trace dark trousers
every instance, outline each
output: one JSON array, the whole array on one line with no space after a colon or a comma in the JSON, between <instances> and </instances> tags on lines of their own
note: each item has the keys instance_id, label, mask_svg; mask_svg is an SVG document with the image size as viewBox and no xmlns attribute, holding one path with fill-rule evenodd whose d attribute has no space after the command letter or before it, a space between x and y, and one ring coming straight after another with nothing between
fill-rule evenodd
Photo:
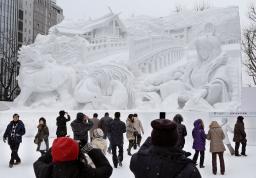
<instances>
[{"instance_id":1,"label":"dark trousers","mask_svg":"<svg viewBox=\"0 0 256 178\"><path fill-rule=\"evenodd\" d=\"M117 167L118 163L118 162L122 162L123 160L123 144L121 145L111 145L112 153L112 157L114 166ZM119 153L117 156L117 147L119 149Z\"/></svg>"},{"instance_id":2,"label":"dark trousers","mask_svg":"<svg viewBox=\"0 0 256 178\"><path fill-rule=\"evenodd\" d=\"M105 140L107 137L109 141L108 152L112 151L111 150L111 145L110 138L110 134L107 134Z\"/></svg>"},{"instance_id":3,"label":"dark trousers","mask_svg":"<svg viewBox=\"0 0 256 178\"><path fill-rule=\"evenodd\" d=\"M204 164L205 151L201 151L195 150L195 155L194 153L193 159L194 163L196 163L198 158L200 152L200 166L203 166Z\"/></svg>"},{"instance_id":4,"label":"dark trousers","mask_svg":"<svg viewBox=\"0 0 256 178\"><path fill-rule=\"evenodd\" d=\"M242 144L242 149L241 154L244 155L245 155L246 149L246 147L247 143L245 142L236 142L235 145L235 155L239 155L239 151L240 143Z\"/></svg>"},{"instance_id":5,"label":"dark trousers","mask_svg":"<svg viewBox=\"0 0 256 178\"><path fill-rule=\"evenodd\" d=\"M21 143L10 143L10 148L12 152L11 154L11 158L9 163L12 164L14 164L14 161L19 162L21 161L19 156L18 155L18 151L20 144Z\"/></svg>"},{"instance_id":6,"label":"dark trousers","mask_svg":"<svg viewBox=\"0 0 256 178\"><path fill-rule=\"evenodd\" d=\"M129 140L128 150L127 148L128 153L130 153L132 148L134 147L135 147L136 143L136 140ZM136 148L134 148L134 149L135 149Z\"/></svg>"},{"instance_id":7,"label":"dark trousers","mask_svg":"<svg viewBox=\"0 0 256 178\"><path fill-rule=\"evenodd\" d=\"M223 154L225 152L214 152L216 153L212 153L212 166L213 174L217 174L217 155L219 156L220 164L221 174L224 174L225 172L225 166Z\"/></svg>"},{"instance_id":8,"label":"dark trousers","mask_svg":"<svg viewBox=\"0 0 256 178\"><path fill-rule=\"evenodd\" d=\"M136 139L138 147L139 146L140 146L142 138L141 134L139 134L135 137L138 137Z\"/></svg>"}]
</instances>

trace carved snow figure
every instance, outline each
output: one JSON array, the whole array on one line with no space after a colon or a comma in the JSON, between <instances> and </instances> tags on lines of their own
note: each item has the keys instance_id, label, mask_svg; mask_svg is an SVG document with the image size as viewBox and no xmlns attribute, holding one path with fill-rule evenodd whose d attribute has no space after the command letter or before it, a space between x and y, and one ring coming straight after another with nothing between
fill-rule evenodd
<instances>
[{"instance_id":1,"label":"carved snow figure","mask_svg":"<svg viewBox=\"0 0 256 178\"><path fill-rule=\"evenodd\" d=\"M28 106L32 104L36 100L36 96L30 100L29 99L32 94L41 95L39 94L45 95L43 94L49 95L49 93L55 93L59 94L57 99L69 107L73 107L72 91L76 84L76 78L75 73L72 68L57 65L52 57L48 55L44 56L37 51L30 47L23 47L20 52L20 56L19 61L21 65L18 80L19 87L21 88L21 92L19 96L15 100L15 104L19 106Z\"/></svg>"},{"instance_id":2,"label":"carved snow figure","mask_svg":"<svg viewBox=\"0 0 256 178\"><path fill-rule=\"evenodd\" d=\"M221 126L223 131L225 135L224 143L228 148L230 152L231 155L234 155L235 153L235 151L231 144L228 136L228 132L233 133L234 133L234 129L232 129L228 123L228 119L226 118L222 118L221 122Z\"/></svg>"},{"instance_id":3,"label":"carved snow figure","mask_svg":"<svg viewBox=\"0 0 256 178\"><path fill-rule=\"evenodd\" d=\"M103 65L96 67L91 67L96 69L89 71L87 75L79 82L75 89L74 93L74 97L79 104L85 104L85 108L96 109L130 109L135 107L134 102L134 93L132 87L133 75L124 67L116 65Z\"/></svg>"},{"instance_id":4,"label":"carved snow figure","mask_svg":"<svg viewBox=\"0 0 256 178\"><path fill-rule=\"evenodd\" d=\"M196 110L196 109L200 108L200 110L209 110L214 109L214 106L220 103L225 103L231 100L230 92L231 94L231 88L229 76L227 72L227 63L228 59L226 54L222 52L221 45L217 37L213 35L206 35L198 38L195 42L196 51L198 56L197 60L186 65L186 67L178 67L175 71L171 71L168 76L160 80L158 79L149 81L153 85L146 90L157 91L163 100L163 103L170 100L176 99L178 104L179 108Z\"/></svg>"}]
</instances>

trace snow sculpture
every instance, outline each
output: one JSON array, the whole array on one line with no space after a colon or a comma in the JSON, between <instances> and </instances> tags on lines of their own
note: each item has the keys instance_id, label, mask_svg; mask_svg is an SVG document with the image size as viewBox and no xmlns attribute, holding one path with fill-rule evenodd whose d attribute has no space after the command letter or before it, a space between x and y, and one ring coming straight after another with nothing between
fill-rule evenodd
<instances>
[{"instance_id":1,"label":"snow sculpture","mask_svg":"<svg viewBox=\"0 0 256 178\"><path fill-rule=\"evenodd\" d=\"M21 65L19 74L18 79L18 83L21 89L21 93L15 100L15 104L19 106L30 105L32 101L34 102L35 98L32 99L30 103L25 103L28 102L31 95L35 93L42 94L47 94L50 92L57 92L59 98L62 102L67 104L67 106L72 107L73 103L72 94L73 89L76 84L76 79L75 72L72 68L56 65L56 61L49 55L42 55L37 51L30 47L23 47L20 52L20 56L19 61Z\"/></svg>"},{"instance_id":2,"label":"snow sculpture","mask_svg":"<svg viewBox=\"0 0 256 178\"><path fill-rule=\"evenodd\" d=\"M217 37L213 35L204 35L195 40L195 45L198 58L194 62L187 64L185 68L180 67L176 70L172 71L165 77L160 80L159 81L159 77L155 80L150 81L152 85L150 86L149 90L154 90L159 92L162 98L162 99L167 98L175 93L178 95L177 101L179 108L188 109L205 109L209 110L213 109L216 104L229 102L231 99L231 88L230 81L229 77L227 73L227 64L228 58L226 54L222 52L221 45Z\"/></svg>"},{"instance_id":3,"label":"snow sculpture","mask_svg":"<svg viewBox=\"0 0 256 178\"><path fill-rule=\"evenodd\" d=\"M115 108L124 109L130 109L134 107L134 92L132 88L133 75L124 67L116 65L102 65L98 67L93 67L94 69L87 74L78 84L75 89L74 94L75 99L79 103L85 104L85 107L93 109L117 109Z\"/></svg>"},{"instance_id":4,"label":"snow sculpture","mask_svg":"<svg viewBox=\"0 0 256 178\"><path fill-rule=\"evenodd\" d=\"M224 143L228 148L230 152L231 155L234 155L235 153L235 151L231 144L228 134L228 132L229 132L233 134L234 134L234 129L231 128L228 122L228 119L226 118L222 118L221 121L221 126L225 135Z\"/></svg>"}]
</instances>

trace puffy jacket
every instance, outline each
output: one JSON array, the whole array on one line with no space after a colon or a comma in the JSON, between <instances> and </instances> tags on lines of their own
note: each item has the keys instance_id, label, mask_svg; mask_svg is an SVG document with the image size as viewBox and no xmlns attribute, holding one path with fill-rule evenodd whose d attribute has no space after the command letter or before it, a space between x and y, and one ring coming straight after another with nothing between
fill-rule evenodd
<instances>
[{"instance_id":1,"label":"puffy jacket","mask_svg":"<svg viewBox=\"0 0 256 178\"><path fill-rule=\"evenodd\" d=\"M198 151L203 151L205 150L206 140L206 135L204 130L201 124L201 120L196 120L194 123L194 128L192 132L193 140L194 138L193 143L193 149L197 150Z\"/></svg>"},{"instance_id":2,"label":"puffy jacket","mask_svg":"<svg viewBox=\"0 0 256 178\"><path fill-rule=\"evenodd\" d=\"M98 127L101 128L104 134L104 138L106 138L108 133L109 133L109 126L111 122L112 121L114 120L110 117L105 117L107 116L104 117L100 119Z\"/></svg>"},{"instance_id":3,"label":"puffy jacket","mask_svg":"<svg viewBox=\"0 0 256 178\"><path fill-rule=\"evenodd\" d=\"M151 138L148 138L142 146L139 151L132 156L130 164L130 168L136 178L179 178L202 178L199 172L190 159L186 158L183 152L175 147L163 147L155 146L151 144Z\"/></svg>"},{"instance_id":4,"label":"puffy jacket","mask_svg":"<svg viewBox=\"0 0 256 178\"><path fill-rule=\"evenodd\" d=\"M81 140L88 142L88 132L93 126L93 122L90 120L87 121L89 122L86 122L81 119L77 119L75 120L71 123L71 127L74 135L74 139L77 140L83 141Z\"/></svg>"},{"instance_id":5,"label":"puffy jacket","mask_svg":"<svg viewBox=\"0 0 256 178\"><path fill-rule=\"evenodd\" d=\"M56 125L57 125L57 129L56 134L58 136L65 136L67 135L67 131L66 122L70 121L71 120L69 115L66 116L69 118L63 117L65 116L61 117L63 116L58 116L56 120L57 120Z\"/></svg>"},{"instance_id":6,"label":"puffy jacket","mask_svg":"<svg viewBox=\"0 0 256 178\"><path fill-rule=\"evenodd\" d=\"M9 145L13 143L18 143L18 144L22 142L22 137L25 133L26 132L24 123L20 120L19 119L16 123L13 121L11 121L8 125L6 129L3 138L4 136L4 140L8 139L8 143ZM17 124L15 131L15 135L13 137L11 136L12 130L14 124Z\"/></svg>"}]
</instances>

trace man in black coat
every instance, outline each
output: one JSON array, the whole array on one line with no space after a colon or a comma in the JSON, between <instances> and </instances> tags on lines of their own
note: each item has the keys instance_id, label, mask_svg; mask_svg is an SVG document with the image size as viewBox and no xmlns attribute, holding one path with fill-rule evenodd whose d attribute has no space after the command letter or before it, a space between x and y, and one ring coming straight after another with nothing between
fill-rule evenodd
<instances>
[{"instance_id":1,"label":"man in black coat","mask_svg":"<svg viewBox=\"0 0 256 178\"><path fill-rule=\"evenodd\" d=\"M57 137L65 137L67 134L67 128L66 123L71 120L70 117L70 115L66 112L62 110L62 111L59 112L59 115L56 120L57 129L56 133ZM64 116L67 115L67 118Z\"/></svg>"},{"instance_id":2,"label":"man in black coat","mask_svg":"<svg viewBox=\"0 0 256 178\"><path fill-rule=\"evenodd\" d=\"M234 132L234 136L233 140L235 143L235 156L239 156L244 155L242 156L247 156L246 153L246 148L247 142L245 129L243 119L244 121L244 117L242 116L238 116L237 121L235 125ZM239 150L240 144L242 144L242 148L241 155L239 154Z\"/></svg>"},{"instance_id":3,"label":"man in black coat","mask_svg":"<svg viewBox=\"0 0 256 178\"><path fill-rule=\"evenodd\" d=\"M11 121L7 127L3 137L4 142L6 142L6 139L8 139L8 143L10 147L12 152L11 154L11 158L9 163L9 167L12 168L14 164L15 165L20 164L21 160L18 154L18 150L21 142L22 142L22 137L25 133L25 128L24 124L20 119L19 121L19 116L18 114L14 114L13 117L13 121Z\"/></svg>"},{"instance_id":4,"label":"man in black coat","mask_svg":"<svg viewBox=\"0 0 256 178\"><path fill-rule=\"evenodd\" d=\"M110 142L109 126L110 124L113 120L113 118L109 117L109 113L107 111L104 116L104 117L101 118L99 122L99 128L101 128L103 130L104 136L103 138L105 139L108 138ZM108 148L108 152L111 153L111 143Z\"/></svg>"},{"instance_id":5,"label":"man in black coat","mask_svg":"<svg viewBox=\"0 0 256 178\"><path fill-rule=\"evenodd\" d=\"M88 142L88 131L93 127L93 123L87 116L82 113L77 113L77 115L76 120L75 120L71 123L71 127L74 135L74 139L79 141L81 146L83 146L87 144Z\"/></svg>"},{"instance_id":6,"label":"man in black coat","mask_svg":"<svg viewBox=\"0 0 256 178\"><path fill-rule=\"evenodd\" d=\"M178 177L185 178L202 178L198 170L195 166L192 160L188 159L185 155L183 151L177 148L176 145L178 138L177 127L175 123L169 120L165 119L158 119L151 122L151 125L153 128L151 135L142 146L139 151L132 156L130 164L130 168L136 178L174 178Z\"/></svg>"},{"instance_id":7,"label":"man in black coat","mask_svg":"<svg viewBox=\"0 0 256 178\"><path fill-rule=\"evenodd\" d=\"M107 159L99 149L93 149L89 143L80 150L77 142L70 138L66 137L61 137L56 139L53 143L52 148L43 156L38 159L34 164L34 171L37 178L58 178L62 177L69 178L109 178L112 173L112 168ZM88 154L94 164L96 168L92 168L87 162L84 153Z\"/></svg>"},{"instance_id":8,"label":"man in black coat","mask_svg":"<svg viewBox=\"0 0 256 178\"><path fill-rule=\"evenodd\" d=\"M119 163L119 166L122 166L123 156L123 142L124 144L123 138L124 140L123 135L126 131L126 127L125 123L120 120L120 112L117 112L116 111L114 120L110 123L109 129L110 137L110 141L112 152L112 157L114 166L116 169ZM119 153L117 157L117 154L117 146L119 150Z\"/></svg>"}]
</instances>

